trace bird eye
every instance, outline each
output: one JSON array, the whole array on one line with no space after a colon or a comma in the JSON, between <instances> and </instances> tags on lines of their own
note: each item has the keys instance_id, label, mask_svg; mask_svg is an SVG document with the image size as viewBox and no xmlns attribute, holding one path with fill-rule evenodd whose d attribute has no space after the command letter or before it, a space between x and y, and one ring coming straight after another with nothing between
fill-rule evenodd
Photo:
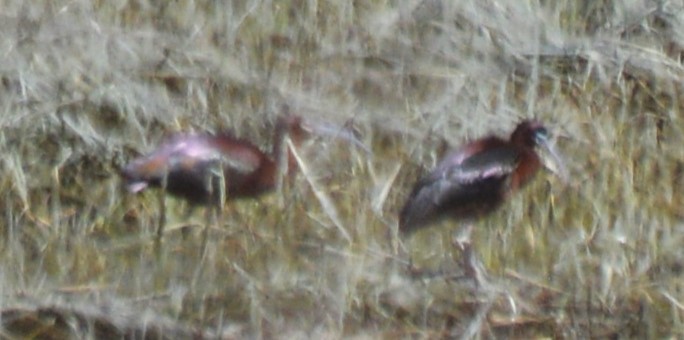
<instances>
[{"instance_id":1,"label":"bird eye","mask_svg":"<svg viewBox=\"0 0 684 340\"><path fill-rule=\"evenodd\" d=\"M540 127L534 130L534 137L535 143L540 144L544 143L548 140L549 136L548 131L545 127Z\"/></svg>"}]
</instances>

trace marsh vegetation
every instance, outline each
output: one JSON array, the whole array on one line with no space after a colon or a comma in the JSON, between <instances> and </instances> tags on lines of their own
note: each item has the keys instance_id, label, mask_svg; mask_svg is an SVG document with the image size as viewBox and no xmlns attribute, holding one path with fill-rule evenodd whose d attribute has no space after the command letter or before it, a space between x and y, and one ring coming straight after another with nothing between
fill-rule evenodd
<instances>
[{"instance_id":1,"label":"marsh vegetation","mask_svg":"<svg viewBox=\"0 0 684 340\"><path fill-rule=\"evenodd\" d=\"M315 338L435 338L470 336L512 338L659 338L683 336L684 300L682 273L684 266L684 129L682 107L684 5L675 1L364 1L82 1L10 1L0 3L0 167L0 317L3 337L30 338ZM571 179L567 184L544 172L493 215L476 223L473 241L491 282L480 289L456 279L411 276L402 265L403 255L388 237L397 226L398 212L415 180L433 166L446 148L489 133L507 134L523 117L543 120L557 138L557 148L564 154ZM268 150L274 123L283 104L306 119L354 131L371 152L326 138L314 138L296 149L303 172L263 199L229 202L221 220L211 227L206 252L199 252L205 213L171 197L167 202L167 228L161 243L154 243L159 213L156 190L133 196L124 191L117 173L131 159L152 149L166 136L178 131L230 131ZM458 273L460 255L450 242L460 223L451 221L420 232L402 242L416 265L435 271Z\"/></svg>"}]
</instances>

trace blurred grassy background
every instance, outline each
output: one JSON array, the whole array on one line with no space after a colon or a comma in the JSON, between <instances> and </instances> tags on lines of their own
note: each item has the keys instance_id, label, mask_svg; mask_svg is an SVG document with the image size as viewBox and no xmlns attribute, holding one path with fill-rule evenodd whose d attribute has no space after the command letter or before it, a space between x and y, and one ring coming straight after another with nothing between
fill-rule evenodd
<instances>
[{"instance_id":1,"label":"blurred grassy background","mask_svg":"<svg viewBox=\"0 0 684 340\"><path fill-rule=\"evenodd\" d=\"M1 163L0 312L3 337L68 338L94 337L361 338L492 336L522 338L683 337L684 210L682 196L684 169L682 106L684 4L664 1L380 1L96 1L9 1L0 3L0 133ZM397 212L417 177L435 164L443 148L491 132L506 135L523 117L538 117L555 132L573 178L567 186L545 172L495 215L477 223L474 243L493 284L481 289L443 278L412 278L396 260L404 258L393 250L386 234L397 224ZM373 152L372 156L343 143L317 138L298 149L312 174L259 201L232 202L220 225L213 226L206 256L200 256L202 209L188 215L182 202L169 200L170 230L158 246L152 241L159 212L155 190L135 197L123 192L116 170L173 131L233 131L268 150L273 123L283 103L309 120L353 127ZM450 245L456 222L424 231L405 241L414 260L423 267L459 271L459 255ZM333 206L322 205L321 196L331 199Z\"/></svg>"}]
</instances>

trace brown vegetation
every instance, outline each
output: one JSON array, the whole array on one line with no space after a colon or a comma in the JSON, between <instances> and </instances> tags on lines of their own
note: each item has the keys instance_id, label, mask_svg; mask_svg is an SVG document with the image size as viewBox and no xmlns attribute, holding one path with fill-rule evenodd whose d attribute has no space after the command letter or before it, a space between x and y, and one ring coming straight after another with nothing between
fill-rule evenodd
<instances>
[{"instance_id":1,"label":"brown vegetation","mask_svg":"<svg viewBox=\"0 0 684 340\"><path fill-rule=\"evenodd\" d=\"M0 127L1 169L0 270L2 337L161 337L367 338L493 336L512 338L661 338L682 336L684 245L684 163L682 103L684 8L674 2L633 1L623 4L601 1L381 1L74 1L5 1L0 7ZM477 223L473 239L492 284L477 290L465 282L443 278L416 278L406 274L403 256L387 236L397 225L397 213L413 182L438 160L445 147L492 132L504 135L522 118L540 118L556 136L572 176L568 186L543 173L492 217ZM168 230L160 244L153 241L159 211L154 191L135 196L126 194L117 175L122 166L175 131L232 131L266 149L280 107L285 104L308 120L355 129L372 154L344 143L317 138L295 149L301 172L294 182L258 201L232 201L219 224L212 226L206 252L200 253L202 217L179 200L168 200ZM450 242L459 223L446 223L447 228L428 228L405 243L417 266L458 273L459 255Z\"/></svg>"}]
</instances>

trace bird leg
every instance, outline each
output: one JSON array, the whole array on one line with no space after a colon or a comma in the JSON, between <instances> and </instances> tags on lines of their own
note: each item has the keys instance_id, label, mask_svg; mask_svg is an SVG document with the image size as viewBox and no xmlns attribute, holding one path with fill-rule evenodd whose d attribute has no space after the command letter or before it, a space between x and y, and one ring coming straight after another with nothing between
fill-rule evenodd
<instances>
[{"instance_id":1,"label":"bird leg","mask_svg":"<svg viewBox=\"0 0 684 340\"><path fill-rule=\"evenodd\" d=\"M274 152L277 153L275 159L277 163L276 166L276 191L278 195L277 199L278 201L278 207L282 209L285 205L285 201L283 189L284 189L286 182L286 178L289 171L290 171L289 166L289 153L291 152L289 149L291 143L289 143L289 138L286 134L279 138L283 139L276 142L280 144L276 150L274 147Z\"/></svg>"},{"instance_id":2,"label":"bird leg","mask_svg":"<svg viewBox=\"0 0 684 340\"><path fill-rule=\"evenodd\" d=\"M451 243L461 251L462 261L465 277L473 280L476 286L480 286L484 281L484 272L483 267L473 251L471 240L471 235L473 227L473 224L468 224L459 234L454 236Z\"/></svg>"},{"instance_id":3,"label":"bird leg","mask_svg":"<svg viewBox=\"0 0 684 340\"><path fill-rule=\"evenodd\" d=\"M162 177L161 184L161 190L159 190L158 197L159 207L160 213L157 230L156 237L157 241L161 240L164 230L166 222L166 190L168 175L166 171Z\"/></svg>"},{"instance_id":4,"label":"bird leg","mask_svg":"<svg viewBox=\"0 0 684 340\"><path fill-rule=\"evenodd\" d=\"M207 245L209 229L213 221L218 224L222 216L222 211L226 201L226 180L224 175L222 162L218 159L210 165L209 172L207 176L207 189L210 194L210 203L206 210L205 219L205 226L202 237L202 254L204 254Z\"/></svg>"},{"instance_id":5,"label":"bird leg","mask_svg":"<svg viewBox=\"0 0 684 340\"><path fill-rule=\"evenodd\" d=\"M194 277L191 284L193 288L203 275L204 268L208 253L208 239L209 230L213 222L218 223L222 214L222 209L226 200L226 192L225 179L222 162L219 159L209 165L209 170L206 176L205 183L209 197L209 202L205 212L205 226L202 232L202 238L199 256L199 263L195 271Z\"/></svg>"}]
</instances>

